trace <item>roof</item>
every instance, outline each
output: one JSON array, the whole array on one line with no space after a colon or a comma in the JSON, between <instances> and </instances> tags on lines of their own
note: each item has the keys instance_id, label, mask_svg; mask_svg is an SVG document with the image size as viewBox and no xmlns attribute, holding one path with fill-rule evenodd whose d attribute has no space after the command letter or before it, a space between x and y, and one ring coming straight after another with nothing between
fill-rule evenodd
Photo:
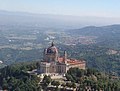
<instances>
[{"instance_id":1,"label":"roof","mask_svg":"<svg viewBox=\"0 0 120 91\"><path fill-rule=\"evenodd\" d=\"M67 63L71 65L82 64L86 62L83 60L70 59L66 59ZM62 57L58 58L58 61L61 63L64 61Z\"/></svg>"},{"instance_id":2,"label":"roof","mask_svg":"<svg viewBox=\"0 0 120 91\"><path fill-rule=\"evenodd\" d=\"M72 65L82 64L87 63L83 60L71 59L67 59L66 62L67 60L67 64ZM59 57L58 60L59 63L64 63L63 57ZM50 62L44 61L41 63L46 64Z\"/></svg>"}]
</instances>

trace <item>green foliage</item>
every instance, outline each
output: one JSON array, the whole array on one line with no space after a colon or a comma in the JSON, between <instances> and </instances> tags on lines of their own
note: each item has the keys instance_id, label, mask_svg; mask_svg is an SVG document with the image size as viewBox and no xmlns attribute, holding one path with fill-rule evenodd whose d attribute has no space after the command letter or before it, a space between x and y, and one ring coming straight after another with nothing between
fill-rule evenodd
<instances>
[{"instance_id":1,"label":"green foliage","mask_svg":"<svg viewBox=\"0 0 120 91\"><path fill-rule=\"evenodd\" d=\"M105 73L100 73L100 72L94 69L89 69L89 68L85 70L83 70L76 68L70 68L66 74L66 76L67 80L73 82L71 83L66 83L66 86L70 87L74 87L75 89L75 85L74 81L75 82L80 84L79 89L79 91L82 91L86 89L86 87L92 87L90 88L96 90L100 91L98 90L103 89L106 91L119 91L120 89L120 80L110 79L109 76L104 74Z\"/></svg>"},{"instance_id":2,"label":"green foliage","mask_svg":"<svg viewBox=\"0 0 120 91\"><path fill-rule=\"evenodd\" d=\"M67 51L68 55L69 58L84 59L86 61L87 67L92 68L98 69L99 71L103 71L107 73L111 73L114 72L118 74L116 75L120 75L120 70L119 72L120 68L119 69L120 61L120 46L118 47L110 47L104 44L105 43L101 44L101 43L102 42L98 43L87 45L78 44L74 46L60 45L60 47L62 51L65 50L69 50ZM117 54L109 54L107 53L110 49L113 50L117 51ZM113 41L112 44L114 44ZM108 45L110 44L108 43L107 43ZM112 45L115 46L117 45ZM105 40L104 42L106 42Z\"/></svg>"},{"instance_id":3,"label":"green foliage","mask_svg":"<svg viewBox=\"0 0 120 91\"><path fill-rule=\"evenodd\" d=\"M72 83L72 87L75 88L76 88L76 84L74 83Z\"/></svg>"},{"instance_id":4,"label":"green foliage","mask_svg":"<svg viewBox=\"0 0 120 91\"><path fill-rule=\"evenodd\" d=\"M54 81L54 79L51 83L51 85L57 86L57 88L60 84L60 82L58 81Z\"/></svg>"},{"instance_id":5,"label":"green foliage","mask_svg":"<svg viewBox=\"0 0 120 91\"><path fill-rule=\"evenodd\" d=\"M8 66L7 66L4 68L0 69L0 85L4 91L6 89L10 91L37 91L39 90L36 90L40 88L38 84L40 80L36 75L31 75L27 73L27 70L31 70L36 68L36 63L32 62L30 63L20 63Z\"/></svg>"},{"instance_id":6,"label":"green foliage","mask_svg":"<svg viewBox=\"0 0 120 91\"><path fill-rule=\"evenodd\" d=\"M46 88L52 80L50 76L45 75L43 79L43 84Z\"/></svg>"},{"instance_id":7,"label":"green foliage","mask_svg":"<svg viewBox=\"0 0 120 91\"><path fill-rule=\"evenodd\" d=\"M68 83L70 82L66 83L66 86L71 88L72 87L72 83Z\"/></svg>"},{"instance_id":8,"label":"green foliage","mask_svg":"<svg viewBox=\"0 0 120 91\"><path fill-rule=\"evenodd\" d=\"M6 65L4 64L8 65L18 62L24 62L29 61L38 60L42 59L42 55L38 55L41 54L42 54L43 50L42 49L36 50L37 49L27 50L23 50L8 48L2 48L4 49L0 49L0 60L2 60L4 65ZM2 65L1 66L2 68Z\"/></svg>"}]
</instances>

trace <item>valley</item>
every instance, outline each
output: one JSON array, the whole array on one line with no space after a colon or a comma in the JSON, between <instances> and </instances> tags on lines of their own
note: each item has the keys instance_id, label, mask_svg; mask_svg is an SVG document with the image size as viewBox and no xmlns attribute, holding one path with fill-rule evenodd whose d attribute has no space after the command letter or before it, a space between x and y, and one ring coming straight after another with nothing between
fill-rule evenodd
<instances>
[{"instance_id":1,"label":"valley","mask_svg":"<svg viewBox=\"0 0 120 91\"><path fill-rule=\"evenodd\" d=\"M0 34L1 34L0 43L0 59L2 62L0 65L2 67L6 65L12 64L18 62L31 61L35 61L35 60L39 61L43 58L42 53L44 49L48 44L49 46L53 40L59 49L61 49L60 53L62 53L62 51L67 50L68 52L68 57L71 57L79 59L85 59L87 62L87 66L89 67L96 68L102 71L104 71L111 74L116 71L117 75L120 75L119 71L120 57L120 40L119 35L120 31L120 27L119 25L115 25L99 27L87 27L79 29L62 30L51 28L42 28L34 26L30 26L16 25L9 26L5 25L1 25Z\"/></svg>"}]
</instances>

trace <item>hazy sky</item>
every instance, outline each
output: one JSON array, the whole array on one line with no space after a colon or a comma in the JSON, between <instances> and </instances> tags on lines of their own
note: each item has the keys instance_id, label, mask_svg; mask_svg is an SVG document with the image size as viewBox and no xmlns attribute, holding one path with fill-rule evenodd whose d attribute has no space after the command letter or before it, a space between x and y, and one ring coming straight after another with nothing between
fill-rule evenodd
<instances>
[{"instance_id":1,"label":"hazy sky","mask_svg":"<svg viewBox=\"0 0 120 91\"><path fill-rule=\"evenodd\" d=\"M109 17L120 17L120 0L0 0L0 10L17 11L28 12L44 14L52 14L65 15L69 15L86 16L92 16Z\"/></svg>"}]
</instances>

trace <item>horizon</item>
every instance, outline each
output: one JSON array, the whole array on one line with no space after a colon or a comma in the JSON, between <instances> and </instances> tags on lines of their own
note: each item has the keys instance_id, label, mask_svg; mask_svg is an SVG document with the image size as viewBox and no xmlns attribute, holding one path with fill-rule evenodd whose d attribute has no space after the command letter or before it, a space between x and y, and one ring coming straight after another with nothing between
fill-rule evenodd
<instances>
[{"instance_id":1,"label":"horizon","mask_svg":"<svg viewBox=\"0 0 120 91\"><path fill-rule=\"evenodd\" d=\"M114 19L118 18L116 19L120 18L120 17L114 17L110 16L112 17L106 16L101 16L87 15L69 15L65 14L67 15L61 14L56 14L52 13L54 14L50 13L38 13L25 11L19 11L5 10L1 10L0 8L0 12L4 12L17 13L25 14L29 14L33 15L31 14L36 15L47 15L60 16L64 16L77 17L88 17L101 18L116 18Z\"/></svg>"},{"instance_id":2,"label":"horizon","mask_svg":"<svg viewBox=\"0 0 120 91\"><path fill-rule=\"evenodd\" d=\"M118 9L120 6L119 1L115 0L110 0L109 2L101 0L102 1L92 0L93 1L85 0L74 0L76 1L70 0L63 0L59 1L51 0L52 1L47 0L41 1L43 0L34 0L36 1L28 0L30 1L26 0L14 0L8 1L10 0L3 0L5 1L0 0L0 20L1 22L18 21L16 22L25 21L30 21L31 19L31 24L33 19L34 23L35 23L38 21L45 26L61 27L71 28L73 27L75 28L89 26L103 26L116 24L120 24L120 12ZM22 19L17 18L17 17L21 17ZM15 17L11 17L14 15L15 15ZM29 17L26 18L26 15ZM30 17L29 16L33 16L32 18ZM44 21L44 25L43 23ZM6 19L7 18L9 19Z\"/></svg>"},{"instance_id":3,"label":"horizon","mask_svg":"<svg viewBox=\"0 0 120 91\"><path fill-rule=\"evenodd\" d=\"M52 0L53 1L45 0L46 1L38 0L35 1L29 0L30 1L26 0L27 1L21 0L20 1L16 0L8 1L10 0L3 0L5 1L0 0L0 10L2 10L14 12L25 12L39 14L47 14L58 15L62 15L79 16L85 16L102 17L106 17L110 18L108 17L120 18L120 13L118 9L119 7L120 9L120 6L119 1L115 0L104 1L103 0L99 1L95 0L90 1L88 0L77 0L75 1L71 0L67 1L63 0L58 1Z\"/></svg>"},{"instance_id":4,"label":"horizon","mask_svg":"<svg viewBox=\"0 0 120 91\"><path fill-rule=\"evenodd\" d=\"M36 21L36 24L41 24L41 22L44 22L43 26L47 26L50 27L50 26L58 28L80 28L88 26L94 26L98 27L102 26L117 25L115 24L119 25L120 23L120 18L118 17L102 17L98 16L100 17L92 16L82 16L64 15L48 14L44 14L34 13L28 12L12 11L4 10L0 10L0 17L1 17L0 21L3 22L11 22L15 21L20 22L26 20L26 22L31 20L31 23L33 22L32 20L34 20L34 24ZM19 17L23 18L21 19L17 18ZM39 22L39 23L37 22L38 20ZM46 20L47 18L47 22ZM9 19L6 19L7 18Z\"/></svg>"}]
</instances>

